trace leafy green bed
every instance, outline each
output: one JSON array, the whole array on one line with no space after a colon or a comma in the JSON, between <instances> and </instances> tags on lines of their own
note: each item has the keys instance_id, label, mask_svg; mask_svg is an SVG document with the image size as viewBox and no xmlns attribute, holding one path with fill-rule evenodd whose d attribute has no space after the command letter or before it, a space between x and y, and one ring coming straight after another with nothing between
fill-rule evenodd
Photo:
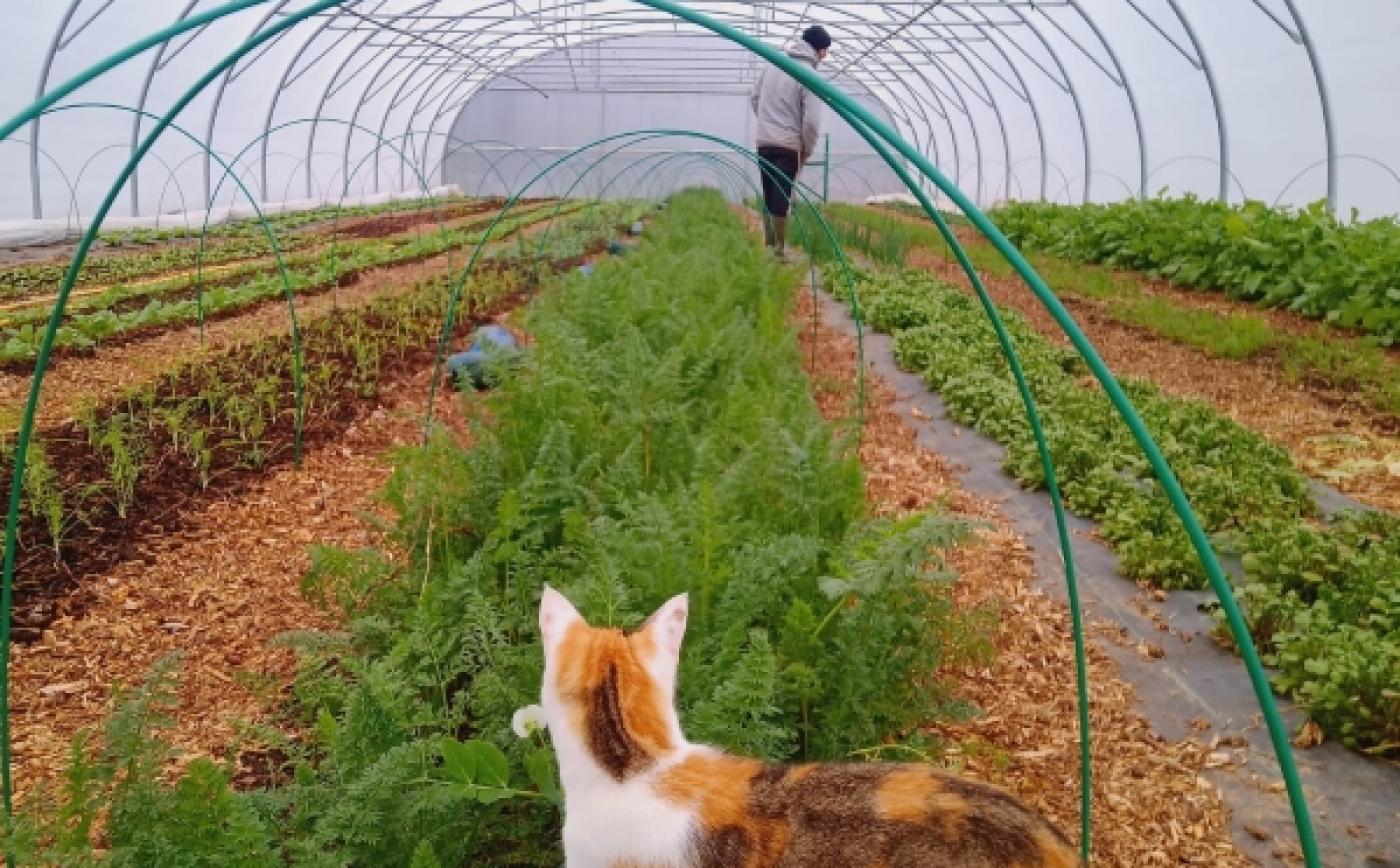
<instances>
[{"instance_id":1,"label":"leafy green bed","mask_svg":"<svg viewBox=\"0 0 1400 868\"><path fill-rule=\"evenodd\" d=\"M1393 217L1343 223L1330 216L1321 202L1300 210L1271 208L1257 201L1233 205L1189 196L1069 206L1046 203L1011 203L994 210L991 217L1015 244L1079 261L1103 263L1135 269L1185 286L1225 290L1230 296L1291 309L1302 314L1370 332L1389 345L1400 339L1400 226Z\"/></svg>"},{"instance_id":2,"label":"leafy green bed","mask_svg":"<svg viewBox=\"0 0 1400 868\"><path fill-rule=\"evenodd\" d=\"M680 681L682 717L691 736L766 757L832 757L919 740L919 723L964 710L934 678L939 665L985 656L985 617L954 614L939 553L970 532L963 522L932 513L894 523L868 519L858 462L813 405L788 317L794 277L765 256L717 195L695 193L675 198L635 253L570 278L535 304L526 324L534 339L525 362L487 402L465 451L443 438L402 454L387 494L404 558L374 552L318 551L307 590L332 600L348 617L345 633L297 637L304 661L292 708L306 736L278 747L290 754L290 772L272 788L230 793L225 768L202 760L172 787L156 781L160 746L144 733L171 687L163 674L123 704L99 753L80 744L67 790L56 802L32 798L20 829L23 861L146 865L177 852L185 864L387 865L543 865L560 863L552 756L539 741L511 735L511 712L537 699L542 664L534 613L542 583L563 587L595 623L630 625L680 589L692 593L692 617ZM106 816L105 855L91 855L86 830L96 816Z\"/></svg>"},{"instance_id":3,"label":"leafy green bed","mask_svg":"<svg viewBox=\"0 0 1400 868\"><path fill-rule=\"evenodd\" d=\"M1086 264L1050 254L1029 253L1034 268L1057 293L1091 300L1110 318L1199 349L1213 356L1237 359L1271 353L1280 363L1289 381L1322 384L1353 393L1379 411L1400 417L1400 366L1390 360L1378 336L1349 337L1330 326L1319 324L1309 333L1274 327L1264 316L1247 313L1224 314L1185 305L1145 290L1142 279L1129 272ZM874 209L833 203L823 207L824 215L846 250L859 250L888 265L903 265L910 250L920 248L952 259L946 244L931 223L916 224L888 213L890 206ZM964 248L975 267L985 274L1019 281L1019 275L991 245L981 240L964 240ZM829 259L832 252L818 239L808 246L818 258Z\"/></svg>"},{"instance_id":4,"label":"leafy green bed","mask_svg":"<svg viewBox=\"0 0 1400 868\"><path fill-rule=\"evenodd\" d=\"M1387 754L1400 747L1400 518L1379 512L1345 513L1330 524L1321 523L1304 481L1284 452L1202 404L1168 398L1146 382L1126 380L1125 387L1184 486L1195 510L1220 549L1241 556L1244 571L1238 585L1251 629L1277 674L1276 689L1297 699L1328 732L1348 744ZM1072 510L1100 521L1103 536L1118 552L1125 575L1166 587L1204 587L1204 574L1168 502L1128 431L1072 350L1051 345L1014 312L1003 312L1039 404L1065 497ZM1043 486L1043 473L1019 396L980 305L966 293L921 271L882 271L865 275L859 287L869 324L894 335L899 364L920 374L945 400L954 416L1008 446L1007 470L1028 486Z\"/></svg>"},{"instance_id":5,"label":"leafy green bed","mask_svg":"<svg viewBox=\"0 0 1400 868\"><path fill-rule=\"evenodd\" d=\"M286 295L286 285L273 261L265 259L237 270L195 296L196 279L188 274L168 282L131 287L117 286L99 295L79 300L55 336L56 348L87 350L113 338L144 330L225 314ZM285 257L291 292L297 296L328 290L350 277L373 268L402 265L453 250L471 249L481 238L492 217L488 215L467 225L391 238L342 242L325 250ZM634 203L610 202L588 207L585 214L575 214L580 205L564 205L559 224L549 234L550 250L536 249L522 239L517 245L516 254L526 249L554 259L583 254L586 243L598 243L612 236L617 225L629 224L641 207ZM50 311L36 307L12 314L0 330L0 363L23 363L36 359ZM493 238L503 238L554 213L554 205L547 204L514 212L493 229ZM513 254L498 247L489 257Z\"/></svg>"},{"instance_id":6,"label":"leafy green bed","mask_svg":"<svg viewBox=\"0 0 1400 868\"><path fill-rule=\"evenodd\" d=\"M101 244L90 253L80 271L75 285L136 280L171 271L193 268L200 262L207 266L268 254L268 241L260 220L246 220L210 226L202 256L197 244L171 244L180 241L199 239L200 226L102 231L99 236ZM269 216L267 225L277 235L279 248L286 253L316 242L316 235L297 231L329 222L335 224L355 218L437 208L449 220L453 212L472 207L474 201L456 196L432 201L408 200L372 206L358 206L339 209L332 207ZM55 290L67 274L68 262L43 262L0 266L0 299L19 299L31 293Z\"/></svg>"}]
</instances>

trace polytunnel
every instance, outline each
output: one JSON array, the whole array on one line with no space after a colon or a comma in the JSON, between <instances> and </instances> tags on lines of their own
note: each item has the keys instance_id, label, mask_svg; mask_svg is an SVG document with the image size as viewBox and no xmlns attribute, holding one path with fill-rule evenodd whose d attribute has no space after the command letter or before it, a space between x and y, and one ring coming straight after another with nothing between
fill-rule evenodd
<instances>
[{"instance_id":1,"label":"polytunnel","mask_svg":"<svg viewBox=\"0 0 1400 868\"><path fill-rule=\"evenodd\" d=\"M795 865L830 864L1382 864L1398 858L1400 718L1400 120L1395 114L1400 12L1383 0L834 0L826 2L699 0L27 0L7 10L0 121L0 373L7 503L0 710L5 855L11 864ZM759 104L777 86L794 88L801 151L776 144Z\"/></svg>"}]
</instances>

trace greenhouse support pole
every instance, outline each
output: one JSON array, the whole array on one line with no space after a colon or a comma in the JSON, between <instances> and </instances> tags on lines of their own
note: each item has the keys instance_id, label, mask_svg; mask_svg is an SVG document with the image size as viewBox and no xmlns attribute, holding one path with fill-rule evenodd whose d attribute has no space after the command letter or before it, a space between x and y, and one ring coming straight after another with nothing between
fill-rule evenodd
<instances>
[{"instance_id":1,"label":"greenhouse support pole","mask_svg":"<svg viewBox=\"0 0 1400 868\"><path fill-rule=\"evenodd\" d=\"M1296 6L1295 0L1283 0L1297 28L1297 39L1305 49L1318 91L1321 107L1326 153L1327 177L1327 200L1329 212L1336 215L1338 192L1338 160L1335 127L1330 97L1321 61L1314 42L1303 18Z\"/></svg>"}]
</instances>

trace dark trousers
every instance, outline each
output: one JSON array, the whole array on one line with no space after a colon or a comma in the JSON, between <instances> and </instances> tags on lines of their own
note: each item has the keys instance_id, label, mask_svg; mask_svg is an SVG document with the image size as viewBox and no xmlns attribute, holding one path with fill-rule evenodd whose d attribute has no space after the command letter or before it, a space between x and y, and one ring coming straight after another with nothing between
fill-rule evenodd
<instances>
[{"instance_id":1,"label":"dark trousers","mask_svg":"<svg viewBox=\"0 0 1400 868\"><path fill-rule=\"evenodd\" d=\"M769 215L784 217L788 215L792 190L799 166L799 156L796 151L780 147L760 146L756 152L766 163L760 163L760 170L765 209Z\"/></svg>"}]
</instances>

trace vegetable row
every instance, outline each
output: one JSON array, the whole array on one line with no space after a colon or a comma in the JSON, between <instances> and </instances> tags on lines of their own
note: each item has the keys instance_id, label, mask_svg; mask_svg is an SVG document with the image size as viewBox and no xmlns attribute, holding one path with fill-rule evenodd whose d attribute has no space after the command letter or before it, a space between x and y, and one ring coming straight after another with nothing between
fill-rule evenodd
<instances>
[{"instance_id":1,"label":"vegetable row","mask_svg":"<svg viewBox=\"0 0 1400 868\"><path fill-rule=\"evenodd\" d=\"M1356 398L1379 412L1400 417L1400 364L1391 359L1379 338L1346 336L1329 325L1319 324L1309 331L1274 326L1265 316L1246 311L1224 312L1186 304L1148 289L1144 280L1134 273L1082 263L1051 254L1031 252L1031 263L1056 293L1094 305L1104 316L1221 358L1242 359L1261 357L1276 359L1283 375L1289 382L1323 386ZM832 204L824 207L824 216L846 250L860 251L887 265L904 265L915 250L953 258L946 244L932 225L894 216L886 206L878 209ZM1020 281L1016 272L990 244L960 232L963 246L974 266L985 275ZM815 243L810 247L820 258L831 259L832 252L826 243Z\"/></svg>"},{"instance_id":2,"label":"vegetable row","mask_svg":"<svg viewBox=\"0 0 1400 868\"><path fill-rule=\"evenodd\" d=\"M1400 225L1394 217L1341 221L1329 213L1322 202L1300 209L1272 208L1258 201L1231 204L1188 196L1180 198L1158 198L1076 206L1037 202L1008 203L990 214L1014 244L1075 260L1130 268L1188 287L1223 290L1231 297L1296 311L1300 314L1372 333L1387 345L1400 340Z\"/></svg>"},{"instance_id":3,"label":"vegetable row","mask_svg":"<svg viewBox=\"0 0 1400 868\"><path fill-rule=\"evenodd\" d=\"M984 654L983 622L953 613L940 556L970 530L947 515L927 514L896 522L868 519L859 466L851 448L823 420L811 397L788 316L795 280L762 251L716 194L683 194L654 220L639 248L543 294L528 316L529 352L476 412L468 450L443 437L402 454L384 499L394 511L395 552L318 550L307 586L348 618L343 632L295 636L303 664L290 704L302 734L272 748L289 759L270 787L234 792L227 767L202 760L172 785L128 759L161 750L146 732L159 697L173 690L165 673L125 701L100 752L79 750L76 777L94 782L66 817L104 816L111 859L145 865L159 852L184 852L203 864L554 865L560 861L558 791L552 753L538 734L519 739L510 728L514 710L537 701L542 667L535 610L545 582L564 589L594 623L631 626L669 595L688 589L693 603L677 697L689 735L758 756L843 757L855 749L918 748L920 723L960 710L933 673ZM85 838L37 833L64 803L59 794L30 802L15 839L30 844L23 861L64 862L91 846Z\"/></svg>"},{"instance_id":4,"label":"vegetable row","mask_svg":"<svg viewBox=\"0 0 1400 868\"><path fill-rule=\"evenodd\" d=\"M290 293L298 298L334 288L372 268L399 266L462 248L469 249L481 240L492 217L488 215L428 233L412 233L380 239L342 242L323 249L284 257L288 281L274 262L265 258L218 277L207 289L195 275L183 275L170 280L129 287L120 285L100 294L76 300L56 335L56 348L87 351L117 336L228 314ZM0 329L0 364L24 364L36 359L50 312L38 307L10 314ZM547 204L514 212L493 228L491 238L506 239L519 230L556 214L556 206ZM627 204L605 203L591 206L573 203L557 209L561 217L584 207L597 212L587 219L598 225L614 223ZM572 221L551 230L548 235L570 239L597 238L596 228ZM522 238L521 243L535 252Z\"/></svg>"},{"instance_id":5,"label":"vegetable row","mask_svg":"<svg viewBox=\"0 0 1400 868\"><path fill-rule=\"evenodd\" d=\"M1240 561L1236 583L1251 631L1276 672L1275 688L1296 699L1327 732L1347 744L1386 755L1400 750L1400 518L1381 512L1348 512L1323 520L1304 480L1281 450L1206 405L1167 397L1148 382L1128 379L1122 383L1181 482L1194 509L1218 549ZM1117 552L1124 575L1166 588L1205 587L1205 575L1158 481L1128 431L1072 349L1052 345L1014 312L1003 313L1040 409L1066 503L1077 513L1099 521L1101 535ZM944 399L954 416L1008 447L1006 469L1028 487L1044 486L1043 472L1022 403L983 311L972 296L923 272L886 270L864 274L858 286L870 325L894 335L899 364L919 374Z\"/></svg>"}]
</instances>

